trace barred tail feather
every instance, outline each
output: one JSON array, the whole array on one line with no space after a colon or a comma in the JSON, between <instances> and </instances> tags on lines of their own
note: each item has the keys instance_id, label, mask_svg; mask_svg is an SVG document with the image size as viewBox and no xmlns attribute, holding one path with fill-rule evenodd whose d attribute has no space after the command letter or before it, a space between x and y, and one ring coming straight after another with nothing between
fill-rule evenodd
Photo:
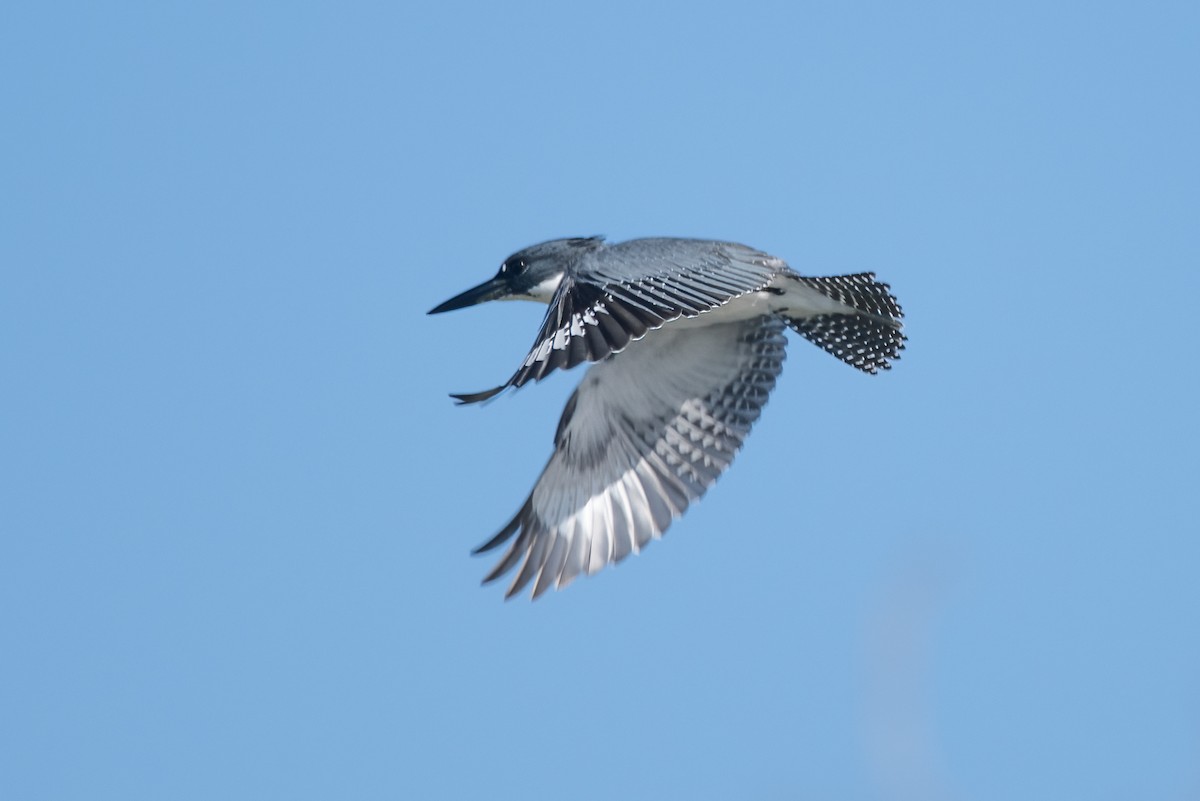
<instances>
[{"instance_id":1,"label":"barred tail feather","mask_svg":"<svg viewBox=\"0 0 1200 801\"><path fill-rule=\"evenodd\" d=\"M877 281L871 272L854 275L816 278L802 277L799 281L826 296L857 311L818 314L785 318L789 326L810 341L846 363L870 374L889 369L892 361L898 359L907 339L902 330L903 311L887 284Z\"/></svg>"}]
</instances>

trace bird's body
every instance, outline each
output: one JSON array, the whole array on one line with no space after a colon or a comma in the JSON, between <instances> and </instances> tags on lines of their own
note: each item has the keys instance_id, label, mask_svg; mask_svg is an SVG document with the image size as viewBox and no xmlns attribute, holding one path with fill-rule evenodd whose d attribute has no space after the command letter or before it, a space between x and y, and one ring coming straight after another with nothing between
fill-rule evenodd
<instances>
[{"instance_id":1,"label":"bird's body","mask_svg":"<svg viewBox=\"0 0 1200 801\"><path fill-rule=\"evenodd\" d=\"M462 404L480 401L563 368L594 361L565 408L556 434L554 454L519 513L480 552L513 541L485 582L519 567L508 597L533 583L533 596L622 559L662 534L728 467L765 403L786 358L784 330L790 327L845 362L871 373L888 368L903 347L902 311L887 287L868 274L822 278L802 277L779 259L739 244L703 240L645 239L610 245L593 238L556 240L522 250L505 261L497 277L434 308L433 314L492 299L520 298L547 302L550 306L534 346L514 375L503 385L485 392L455 396Z\"/></svg>"}]
</instances>

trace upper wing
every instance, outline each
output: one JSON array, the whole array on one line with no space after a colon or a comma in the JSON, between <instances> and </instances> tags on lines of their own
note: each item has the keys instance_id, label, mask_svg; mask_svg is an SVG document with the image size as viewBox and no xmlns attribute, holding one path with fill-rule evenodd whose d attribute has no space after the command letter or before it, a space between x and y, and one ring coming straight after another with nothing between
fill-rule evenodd
<instances>
[{"instance_id":1,"label":"upper wing","mask_svg":"<svg viewBox=\"0 0 1200 801\"><path fill-rule=\"evenodd\" d=\"M483 392L453 395L463 404L486 400L510 387L519 387L531 380L539 380L557 368L569 369L585 361L595 362L621 350L650 331L680 317L693 317L718 307L739 296L765 288L786 265L782 260L741 245L700 240L646 239L626 242L596 251L576 274L566 274L552 299L534 345L515 374L502 385Z\"/></svg>"},{"instance_id":2,"label":"upper wing","mask_svg":"<svg viewBox=\"0 0 1200 801\"><path fill-rule=\"evenodd\" d=\"M630 347L621 357L593 366L567 404L555 438L555 452L524 505L511 522L475 552L487 551L516 536L485 582L521 566L505 597L517 594L532 581L534 598L552 586L563 587L581 573L591 574L641 548L668 528L728 467L764 406L785 360L784 322L767 316L748 320L695 327L682 332L669 327Z\"/></svg>"}]
</instances>

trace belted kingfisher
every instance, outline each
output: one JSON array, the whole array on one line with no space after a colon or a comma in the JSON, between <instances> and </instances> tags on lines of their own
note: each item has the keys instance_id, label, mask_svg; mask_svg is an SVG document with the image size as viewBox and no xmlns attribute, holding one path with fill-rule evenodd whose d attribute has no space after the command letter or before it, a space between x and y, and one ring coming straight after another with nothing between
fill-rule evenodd
<instances>
[{"instance_id":1,"label":"belted kingfisher","mask_svg":"<svg viewBox=\"0 0 1200 801\"><path fill-rule=\"evenodd\" d=\"M584 362L595 362L569 399L557 427L552 457L515 518L472 553L483 553L513 540L485 580L486 584L520 566L505 596L512 597L533 582L532 597L618 562L659 536L728 468L766 402L785 361L785 328L789 327L844 362L870 374L889 368L904 347L901 308L889 287L869 273L830 277L801 277L781 259L736 243L672 238L639 239L610 245L596 237L552 240L524 249L505 259L495 277L431 309L432 315L492 300L527 299L550 304L534 345L516 372L504 384L484 392L453 395L461 404L475 403Z\"/></svg>"}]
</instances>

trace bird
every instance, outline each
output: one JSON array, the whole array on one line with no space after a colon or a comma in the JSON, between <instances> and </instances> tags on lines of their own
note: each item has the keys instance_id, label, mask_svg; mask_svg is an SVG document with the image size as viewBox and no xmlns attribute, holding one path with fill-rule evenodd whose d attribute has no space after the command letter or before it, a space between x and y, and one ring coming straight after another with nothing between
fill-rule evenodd
<instances>
[{"instance_id":1,"label":"bird","mask_svg":"<svg viewBox=\"0 0 1200 801\"><path fill-rule=\"evenodd\" d=\"M549 306L531 349L508 381L487 391L450 395L460 404L474 404L586 362L591 364L567 402L556 429L552 456L520 509L499 532L472 552L478 555L508 545L482 583L487 584L516 571L504 597L512 599L532 583L531 598L620 562L658 537L729 468L782 373L788 328L847 364L871 375L889 369L905 347L902 309L890 289L870 272L826 277L803 277L780 258L734 242L675 238L644 238L609 244L602 236L547 240L506 257L494 277L434 307L427 314L440 314L494 300L533 300Z\"/></svg>"}]
</instances>

